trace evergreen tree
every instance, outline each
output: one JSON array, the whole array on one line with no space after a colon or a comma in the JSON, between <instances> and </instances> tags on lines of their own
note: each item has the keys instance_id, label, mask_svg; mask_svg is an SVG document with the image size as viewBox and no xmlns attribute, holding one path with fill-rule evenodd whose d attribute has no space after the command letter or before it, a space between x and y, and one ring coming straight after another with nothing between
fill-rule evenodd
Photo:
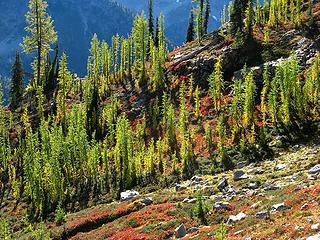
<instances>
[{"instance_id":1,"label":"evergreen tree","mask_svg":"<svg viewBox=\"0 0 320 240\"><path fill-rule=\"evenodd\" d=\"M36 52L37 54L36 59L33 65L35 72L35 82L32 84L35 86L42 85L42 77L44 73L44 68L47 55L51 49L50 45L57 41L57 34L54 29L53 22L50 16L46 12L48 5L45 0L29 0L29 10L26 16L27 27L24 29L31 35L24 37L22 46L25 52L29 54Z\"/></svg>"},{"instance_id":2,"label":"evergreen tree","mask_svg":"<svg viewBox=\"0 0 320 240\"><path fill-rule=\"evenodd\" d=\"M203 34L207 34L208 32L208 27L210 15L211 10L210 7L210 0L206 0L204 17L203 30Z\"/></svg>"},{"instance_id":3,"label":"evergreen tree","mask_svg":"<svg viewBox=\"0 0 320 240\"><path fill-rule=\"evenodd\" d=\"M241 31L243 30L243 26L244 12L247 8L247 5L249 0L235 0L234 2L232 14L230 15L231 29L231 34L235 35L238 32L236 31Z\"/></svg>"},{"instance_id":4,"label":"evergreen tree","mask_svg":"<svg viewBox=\"0 0 320 240\"><path fill-rule=\"evenodd\" d=\"M12 67L11 90L10 88L10 108L13 110L17 109L21 102L23 93L23 78L24 76L22 63L21 61L19 52L17 52L14 64Z\"/></svg>"},{"instance_id":5,"label":"evergreen tree","mask_svg":"<svg viewBox=\"0 0 320 240\"><path fill-rule=\"evenodd\" d=\"M153 11L153 0L149 0L148 4L149 12L149 16L148 27L149 33L154 40L154 26Z\"/></svg>"},{"instance_id":6,"label":"evergreen tree","mask_svg":"<svg viewBox=\"0 0 320 240\"><path fill-rule=\"evenodd\" d=\"M194 21L193 8L190 13L189 23L187 33L186 42L190 42L194 40L195 34L194 25Z\"/></svg>"}]
</instances>

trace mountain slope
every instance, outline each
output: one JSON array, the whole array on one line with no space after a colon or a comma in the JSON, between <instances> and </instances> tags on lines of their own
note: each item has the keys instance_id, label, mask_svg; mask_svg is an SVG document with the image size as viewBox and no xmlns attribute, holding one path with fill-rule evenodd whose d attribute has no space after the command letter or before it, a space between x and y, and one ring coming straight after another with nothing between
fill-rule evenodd
<instances>
[{"instance_id":1,"label":"mountain slope","mask_svg":"<svg viewBox=\"0 0 320 240\"><path fill-rule=\"evenodd\" d=\"M49 6L48 11L54 20L54 24L59 36L58 44L61 50L66 50L70 58L70 68L80 74L84 74L86 67L86 60L91 39L93 34L97 33L100 38L110 40L112 36L118 33L121 35L127 35L131 30L133 18L131 12L121 7L117 3L107 0L52 0L48 2ZM13 59L15 50L20 50L19 44L22 40L23 36L26 34L24 30L25 24L25 15L27 11L27 1L10 1L0 0L0 74L8 74L9 68ZM30 59L24 56L25 62L29 64Z\"/></svg>"},{"instance_id":2,"label":"mountain slope","mask_svg":"<svg viewBox=\"0 0 320 240\"><path fill-rule=\"evenodd\" d=\"M185 40L188 23L189 14L192 7L197 7L191 0L179 0L175 1L171 0L154 0L154 9L155 15L159 15L161 11L165 14L166 33L172 48L182 44ZM211 0L211 15L209 23L209 31L215 29L220 26L220 15L224 5L228 4L230 0L220 0L222 1ZM130 9L134 10L138 12L142 11L148 12L148 0L138 0L134 1L130 0L115 0L124 6Z\"/></svg>"}]
</instances>

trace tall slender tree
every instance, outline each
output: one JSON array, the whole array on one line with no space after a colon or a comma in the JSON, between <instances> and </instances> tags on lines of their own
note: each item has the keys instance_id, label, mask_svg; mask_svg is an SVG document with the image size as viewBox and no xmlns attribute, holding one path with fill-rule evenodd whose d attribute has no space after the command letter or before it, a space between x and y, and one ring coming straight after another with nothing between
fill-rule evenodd
<instances>
[{"instance_id":1,"label":"tall slender tree","mask_svg":"<svg viewBox=\"0 0 320 240\"><path fill-rule=\"evenodd\" d=\"M57 41L57 34L55 30L53 25L53 21L46 11L48 6L47 2L44 0L29 0L29 10L26 16L27 27L25 29L30 35L24 37L22 46L25 52L29 54L36 52L37 55L33 67L35 71L35 77L33 85L35 86L42 85L42 76L44 72L44 68L46 60L47 55L51 49L51 45Z\"/></svg>"},{"instance_id":2,"label":"tall slender tree","mask_svg":"<svg viewBox=\"0 0 320 240\"><path fill-rule=\"evenodd\" d=\"M152 37L153 39L154 37L154 25L153 10L153 0L149 0L149 5L148 3L149 10L149 14L148 18L149 16L148 25L149 33Z\"/></svg>"},{"instance_id":3,"label":"tall slender tree","mask_svg":"<svg viewBox=\"0 0 320 240\"><path fill-rule=\"evenodd\" d=\"M10 108L13 110L15 110L19 105L21 101L23 92L23 78L24 76L22 63L21 61L19 52L16 53L15 61L12 67L11 90L10 88Z\"/></svg>"},{"instance_id":4,"label":"tall slender tree","mask_svg":"<svg viewBox=\"0 0 320 240\"><path fill-rule=\"evenodd\" d=\"M187 32L186 41L186 42L190 42L194 40L195 36L194 22L194 18L193 9L191 9L188 28Z\"/></svg>"},{"instance_id":5,"label":"tall slender tree","mask_svg":"<svg viewBox=\"0 0 320 240\"><path fill-rule=\"evenodd\" d=\"M147 85L146 72L146 66L147 46L149 41L148 22L146 21L144 13L143 13L135 18L132 33L134 45L135 57L135 64L138 69L140 69L140 74L139 78L140 82L139 81L140 85L141 86L145 87Z\"/></svg>"},{"instance_id":6,"label":"tall slender tree","mask_svg":"<svg viewBox=\"0 0 320 240\"><path fill-rule=\"evenodd\" d=\"M203 28L203 34L207 34L208 32L208 27L210 15L210 10L211 12L210 5L210 0L206 0L204 17Z\"/></svg>"}]
</instances>

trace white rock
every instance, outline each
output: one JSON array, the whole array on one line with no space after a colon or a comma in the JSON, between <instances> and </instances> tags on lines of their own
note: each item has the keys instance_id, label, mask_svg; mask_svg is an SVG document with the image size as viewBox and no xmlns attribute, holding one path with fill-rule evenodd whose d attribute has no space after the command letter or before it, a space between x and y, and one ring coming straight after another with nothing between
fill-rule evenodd
<instances>
[{"instance_id":1,"label":"white rock","mask_svg":"<svg viewBox=\"0 0 320 240\"><path fill-rule=\"evenodd\" d=\"M286 167L286 165L284 164L277 164L275 168L276 170L281 171L279 170L284 170Z\"/></svg>"},{"instance_id":2,"label":"white rock","mask_svg":"<svg viewBox=\"0 0 320 240\"><path fill-rule=\"evenodd\" d=\"M320 229L320 225L318 222L317 224L313 224L311 227L312 230L319 230Z\"/></svg>"},{"instance_id":3,"label":"white rock","mask_svg":"<svg viewBox=\"0 0 320 240\"><path fill-rule=\"evenodd\" d=\"M242 212L236 215L233 215L229 216L229 221L235 222L240 221L246 218L248 216L244 213Z\"/></svg>"},{"instance_id":4,"label":"white rock","mask_svg":"<svg viewBox=\"0 0 320 240\"><path fill-rule=\"evenodd\" d=\"M320 172L320 164L319 164L315 166L309 170L310 175L311 174L314 174Z\"/></svg>"},{"instance_id":5,"label":"white rock","mask_svg":"<svg viewBox=\"0 0 320 240\"><path fill-rule=\"evenodd\" d=\"M287 205L286 207L285 203L278 203L280 204L276 204L272 206L272 208L271 212L275 212L280 211L287 209Z\"/></svg>"},{"instance_id":6,"label":"white rock","mask_svg":"<svg viewBox=\"0 0 320 240\"><path fill-rule=\"evenodd\" d=\"M319 234L312 236L309 237L305 240L320 240L320 232Z\"/></svg>"},{"instance_id":7,"label":"white rock","mask_svg":"<svg viewBox=\"0 0 320 240\"><path fill-rule=\"evenodd\" d=\"M128 190L124 192L121 192L120 197L121 200L124 201L130 200L136 197L137 196L139 196L139 193L136 191Z\"/></svg>"},{"instance_id":8,"label":"white rock","mask_svg":"<svg viewBox=\"0 0 320 240\"><path fill-rule=\"evenodd\" d=\"M306 203L302 205L300 209L303 210L305 210L309 208L309 204Z\"/></svg>"}]
</instances>

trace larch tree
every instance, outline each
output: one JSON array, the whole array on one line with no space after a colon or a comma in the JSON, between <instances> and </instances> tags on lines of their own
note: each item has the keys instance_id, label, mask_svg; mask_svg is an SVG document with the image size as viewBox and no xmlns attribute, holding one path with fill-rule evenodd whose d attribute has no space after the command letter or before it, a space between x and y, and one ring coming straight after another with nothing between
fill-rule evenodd
<instances>
[{"instance_id":1,"label":"larch tree","mask_svg":"<svg viewBox=\"0 0 320 240\"><path fill-rule=\"evenodd\" d=\"M198 0L199 3L197 15L197 32L198 42L200 42L202 38L203 34L203 12L204 4L204 0Z\"/></svg>"},{"instance_id":2,"label":"larch tree","mask_svg":"<svg viewBox=\"0 0 320 240\"><path fill-rule=\"evenodd\" d=\"M64 127L67 127L65 126L66 122L65 120L66 114L66 98L68 93L71 86L70 82L71 80L71 75L68 69L67 64L67 56L64 52L60 60L60 66L59 70L58 79L59 89L57 97L57 117L62 120Z\"/></svg>"},{"instance_id":3,"label":"larch tree","mask_svg":"<svg viewBox=\"0 0 320 240\"><path fill-rule=\"evenodd\" d=\"M146 21L144 13L142 13L142 14L136 17L134 21L134 24L132 32L134 46L135 56L135 64L136 68L140 70L139 76L139 80L140 86L146 87L145 86L147 85L146 72L146 66L147 46L149 41L148 22Z\"/></svg>"},{"instance_id":4,"label":"larch tree","mask_svg":"<svg viewBox=\"0 0 320 240\"><path fill-rule=\"evenodd\" d=\"M10 108L13 110L17 109L21 101L23 93L23 79L24 75L22 63L21 61L19 52L16 53L15 61L12 67L11 90L10 88Z\"/></svg>"},{"instance_id":5,"label":"larch tree","mask_svg":"<svg viewBox=\"0 0 320 240\"><path fill-rule=\"evenodd\" d=\"M53 21L46 11L48 6L47 2L44 0L29 0L29 10L26 16L27 27L24 29L30 34L23 38L23 42L22 46L24 50L27 54L31 54L36 52L36 58L33 67L35 72L35 76L33 84L31 84L35 86L42 85L42 77L44 73L44 68L46 60L48 54L51 49L51 45L56 42L58 37L53 25Z\"/></svg>"}]
</instances>

